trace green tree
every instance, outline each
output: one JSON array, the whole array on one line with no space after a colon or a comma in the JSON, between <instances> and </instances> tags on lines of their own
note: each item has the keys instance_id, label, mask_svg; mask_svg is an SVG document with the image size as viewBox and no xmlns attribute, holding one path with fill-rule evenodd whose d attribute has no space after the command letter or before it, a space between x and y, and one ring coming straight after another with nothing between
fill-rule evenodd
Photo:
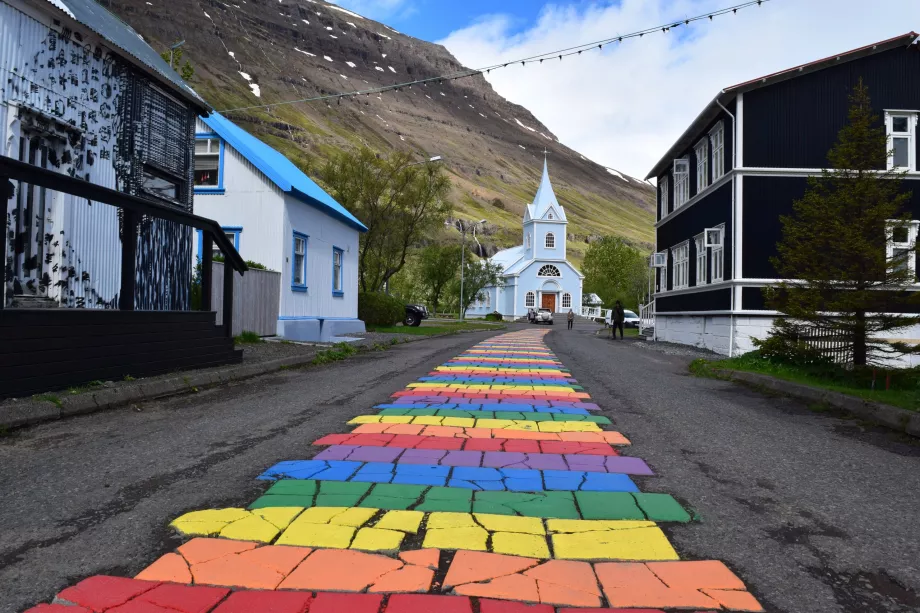
<instances>
[{"instance_id":1,"label":"green tree","mask_svg":"<svg viewBox=\"0 0 920 613\"><path fill-rule=\"evenodd\" d=\"M781 217L783 236L777 246L778 256L770 259L779 277L787 280L765 290L768 304L795 322L831 332L851 347L854 365L863 366L876 355L915 352L917 348L901 343L890 343L879 340L877 334L920 323L920 316L900 313L914 311L916 293L906 291L918 278L908 263L915 257L912 249L894 249L891 242L908 242L911 218L903 212L910 195L901 191L900 172L885 169L889 152L886 133L872 109L868 89L860 82L851 94L847 125L839 132L837 141L828 154L829 169L823 170L820 177L810 177L804 197L793 204L793 215Z\"/></svg>"},{"instance_id":2,"label":"green tree","mask_svg":"<svg viewBox=\"0 0 920 613\"><path fill-rule=\"evenodd\" d=\"M458 277L451 282L449 292L452 296L451 302L458 305L460 313L465 313L473 302L486 296L483 290L487 287L501 287L505 284L502 276L503 270L501 266L486 259L479 259L467 248L463 269L462 298L461 294L461 283Z\"/></svg>"},{"instance_id":3,"label":"green tree","mask_svg":"<svg viewBox=\"0 0 920 613\"><path fill-rule=\"evenodd\" d=\"M172 62L171 68L179 72L182 79L187 81L191 79L194 74L194 68L187 59L183 65L182 61L184 55L182 47L178 47L175 49L166 51L160 54L163 59L168 63Z\"/></svg>"},{"instance_id":4,"label":"green tree","mask_svg":"<svg viewBox=\"0 0 920 613\"><path fill-rule=\"evenodd\" d=\"M610 306L619 299L625 308L637 309L640 300L647 290L649 270L646 255L620 237L606 236L589 244L581 271L585 276L583 287L584 294L595 293L599 296L606 306Z\"/></svg>"},{"instance_id":5,"label":"green tree","mask_svg":"<svg viewBox=\"0 0 920 613\"><path fill-rule=\"evenodd\" d=\"M427 302L431 305L434 313L438 312L444 294L451 282L458 277L460 269L461 249L460 245L447 245L435 243L426 247L420 252L416 271L419 284L424 288Z\"/></svg>"},{"instance_id":6,"label":"green tree","mask_svg":"<svg viewBox=\"0 0 920 613\"><path fill-rule=\"evenodd\" d=\"M359 253L359 275L362 291L378 291L405 266L411 248L419 244L422 238L442 225L450 210L447 198L451 182L436 163L413 164L409 153L397 152L381 157L366 147L354 152L343 152L327 161L320 172L320 176L338 202L362 220L369 230L361 235Z\"/></svg>"}]
</instances>

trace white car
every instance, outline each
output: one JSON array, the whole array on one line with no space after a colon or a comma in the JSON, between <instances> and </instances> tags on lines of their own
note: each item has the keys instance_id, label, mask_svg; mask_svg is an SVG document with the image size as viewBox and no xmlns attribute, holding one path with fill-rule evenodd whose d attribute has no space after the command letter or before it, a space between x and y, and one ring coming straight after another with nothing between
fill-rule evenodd
<instances>
[{"instance_id":1,"label":"white car","mask_svg":"<svg viewBox=\"0 0 920 613\"><path fill-rule=\"evenodd\" d=\"M640 324L640 317L633 311L624 309L624 328L639 328ZM608 326L612 325L612 310L611 315L607 317L605 324Z\"/></svg>"},{"instance_id":2,"label":"white car","mask_svg":"<svg viewBox=\"0 0 920 613\"><path fill-rule=\"evenodd\" d=\"M542 323L546 324L553 325L553 314L551 310L546 308L540 308L535 315L534 323Z\"/></svg>"}]
</instances>

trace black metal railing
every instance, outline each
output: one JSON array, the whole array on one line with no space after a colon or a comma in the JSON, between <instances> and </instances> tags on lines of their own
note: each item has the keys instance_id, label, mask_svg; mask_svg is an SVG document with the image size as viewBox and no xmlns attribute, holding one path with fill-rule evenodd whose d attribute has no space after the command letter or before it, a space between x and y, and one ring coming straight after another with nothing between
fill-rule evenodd
<instances>
[{"instance_id":1,"label":"black metal railing","mask_svg":"<svg viewBox=\"0 0 920 613\"><path fill-rule=\"evenodd\" d=\"M155 201L103 187L63 174L34 166L0 155L0 199L7 208L9 199L13 197L13 181L44 188L115 207L122 211L123 230L121 256L121 271L118 310L134 311L135 304L138 228L144 215L174 222L202 230L201 311L211 311L212 267L212 252L215 244L225 257L223 288L223 320L227 335L231 336L233 299L233 272L242 274L249 268L216 221L198 216ZM0 253L3 259L0 263L0 312L5 308L7 242L8 238L7 215L5 209L0 217Z\"/></svg>"}]
</instances>

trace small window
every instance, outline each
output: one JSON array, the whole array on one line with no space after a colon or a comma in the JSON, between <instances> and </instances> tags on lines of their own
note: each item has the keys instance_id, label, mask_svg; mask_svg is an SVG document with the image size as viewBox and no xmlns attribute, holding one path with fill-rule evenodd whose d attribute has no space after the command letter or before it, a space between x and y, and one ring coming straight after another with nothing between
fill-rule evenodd
<instances>
[{"instance_id":1,"label":"small window","mask_svg":"<svg viewBox=\"0 0 920 613\"><path fill-rule=\"evenodd\" d=\"M650 259L650 267L655 268L661 268L667 266L667 254L663 252L660 252L651 254Z\"/></svg>"},{"instance_id":2,"label":"small window","mask_svg":"<svg viewBox=\"0 0 920 613\"><path fill-rule=\"evenodd\" d=\"M689 283L689 243L685 242L671 249L673 263L672 276L672 289L680 289L688 287Z\"/></svg>"},{"instance_id":3,"label":"small window","mask_svg":"<svg viewBox=\"0 0 920 613\"><path fill-rule=\"evenodd\" d=\"M707 250L704 239L704 234L701 234L694 238L696 258L696 286L707 285Z\"/></svg>"},{"instance_id":4,"label":"small window","mask_svg":"<svg viewBox=\"0 0 920 613\"><path fill-rule=\"evenodd\" d=\"M659 272L658 277L659 287L658 292L665 292L668 290L667 285L668 274L667 251L660 254L664 256L664 261L662 266L658 267Z\"/></svg>"},{"instance_id":5,"label":"small window","mask_svg":"<svg viewBox=\"0 0 920 613\"><path fill-rule=\"evenodd\" d=\"M548 220L553 220L554 218L554 216L552 212L549 212L547 216Z\"/></svg>"},{"instance_id":6,"label":"small window","mask_svg":"<svg viewBox=\"0 0 920 613\"><path fill-rule=\"evenodd\" d=\"M529 308L535 307L536 301L536 297L535 293L531 291L526 293L525 298L525 306Z\"/></svg>"},{"instance_id":7,"label":"small window","mask_svg":"<svg viewBox=\"0 0 920 613\"><path fill-rule=\"evenodd\" d=\"M719 122L713 129L709 135L712 154L712 179L714 183L725 174L724 131L722 122Z\"/></svg>"},{"instance_id":8,"label":"small window","mask_svg":"<svg viewBox=\"0 0 920 613\"><path fill-rule=\"evenodd\" d=\"M697 193L702 192L709 184L709 171L708 142L705 138L696 145L695 152L697 164Z\"/></svg>"},{"instance_id":9,"label":"small window","mask_svg":"<svg viewBox=\"0 0 920 613\"><path fill-rule=\"evenodd\" d=\"M888 263L888 269L900 275L903 271L908 270L912 272L911 279L916 280L916 246L920 221L906 221L889 220L887 230L888 237L886 255Z\"/></svg>"},{"instance_id":10,"label":"small window","mask_svg":"<svg viewBox=\"0 0 920 613\"><path fill-rule=\"evenodd\" d=\"M292 254L292 289L295 291L306 291L307 287L306 278L306 264L307 244L308 236L295 231L293 235Z\"/></svg>"},{"instance_id":11,"label":"small window","mask_svg":"<svg viewBox=\"0 0 920 613\"><path fill-rule=\"evenodd\" d=\"M668 213L668 206L669 190L668 177L665 176L660 179L659 185L660 203L660 218L664 218Z\"/></svg>"},{"instance_id":12,"label":"small window","mask_svg":"<svg viewBox=\"0 0 920 613\"><path fill-rule=\"evenodd\" d=\"M917 112L902 113L886 112L886 128L888 136L888 170L916 170L916 142L915 138L917 119Z\"/></svg>"},{"instance_id":13,"label":"small window","mask_svg":"<svg viewBox=\"0 0 920 613\"><path fill-rule=\"evenodd\" d=\"M553 233L547 233L545 237L545 248L550 249L555 249L555 238Z\"/></svg>"},{"instance_id":14,"label":"small window","mask_svg":"<svg viewBox=\"0 0 920 613\"><path fill-rule=\"evenodd\" d=\"M343 262L344 250L334 247L333 248L333 283L332 290L334 295L340 296L344 295L343 286Z\"/></svg>"},{"instance_id":15,"label":"small window","mask_svg":"<svg viewBox=\"0 0 920 613\"><path fill-rule=\"evenodd\" d=\"M553 265L545 265L540 268L538 272L538 276L543 277L561 277L561 273L557 267Z\"/></svg>"},{"instance_id":16,"label":"small window","mask_svg":"<svg viewBox=\"0 0 920 613\"><path fill-rule=\"evenodd\" d=\"M222 145L220 139L207 137L197 137L195 144L195 154L194 187L205 190L222 188L221 164Z\"/></svg>"},{"instance_id":17,"label":"small window","mask_svg":"<svg viewBox=\"0 0 920 613\"><path fill-rule=\"evenodd\" d=\"M180 196L180 182L176 179L170 177L166 174L145 166L143 171L141 188L145 191L157 197L174 201L178 201Z\"/></svg>"},{"instance_id":18,"label":"small window","mask_svg":"<svg viewBox=\"0 0 920 613\"><path fill-rule=\"evenodd\" d=\"M572 302L571 295L568 293L564 293L562 297L562 307L565 308L571 308L572 304Z\"/></svg>"},{"instance_id":19,"label":"small window","mask_svg":"<svg viewBox=\"0 0 920 613\"><path fill-rule=\"evenodd\" d=\"M227 239L234 247L238 252L240 249L240 245L241 235L243 228L241 227L221 227ZM222 252L215 243L213 250L213 256L222 255Z\"/></svg>"},{"instance_id":20,"label":"small window","mask_svg":"<svg viewBox=\"0 0 920 613\"><path fill-rule=\"evenodd\" d=\"M714 283L723 281L724 273L724 224L714 228L720 230L718 244L710 243L711 247L711 256L710 261L711 275L711 282Z\"/></svg>"},{"instance_id":21,"label":"small window","mask_svg":"<svg viewBox=\"0 0 920 613\"><path fill-rule=\"evenodd\" d=\"M674 160L673 170L674 168L674 210L680 207L688 201L690 188L689 181L689 162L688 157Z\"/></svg>"}]
</instances>

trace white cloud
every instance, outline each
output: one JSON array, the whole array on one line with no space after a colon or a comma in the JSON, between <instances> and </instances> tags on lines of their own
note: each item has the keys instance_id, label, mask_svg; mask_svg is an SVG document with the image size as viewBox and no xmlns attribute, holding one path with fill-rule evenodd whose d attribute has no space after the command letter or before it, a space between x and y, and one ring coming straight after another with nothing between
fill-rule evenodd
<instances>
[{"instance_id":1,"label":"white cloud","mask_svg":"<svg viewBox=\"0 0 920 613\"><path fill-rule=\"evenodd\" d=\"M529 109L567 145L598 162L642 178L708 102L724 87L905 33L920 26L920 1L907 0L775 0L759 6L663 33L650 34L571 57L522 66L518 64L485 75L500 95ZM440 41L467 67L480 67L638 30L726 6L722 0L625 0L614 5L545 6L537 21L524 30L512 31L512 19L503 15L488 16Z\"/></svg>"}]
</instances>

